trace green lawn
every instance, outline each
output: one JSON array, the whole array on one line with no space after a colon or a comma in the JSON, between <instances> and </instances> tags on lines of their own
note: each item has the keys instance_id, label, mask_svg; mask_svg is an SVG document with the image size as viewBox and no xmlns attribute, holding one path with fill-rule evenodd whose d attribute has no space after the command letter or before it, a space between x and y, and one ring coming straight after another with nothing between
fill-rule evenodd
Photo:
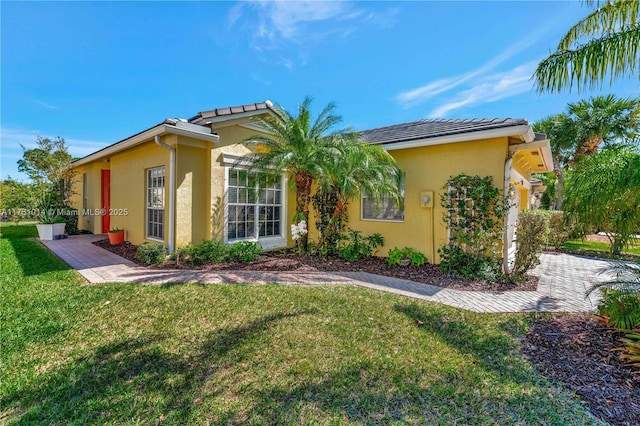
<instances>
[{"instance_id":1,"label":"green lawn","mask_svg":"<svg viewBox=\"0 0 640 426\"><path fill-rule=\"evenodd\" d=\"M585 254L598 255L607 258L611 257L610 252L610 243L598 242L586 240L569 240L563 244L562 248L568 251L579 254ZM640 256L640 241L636 240L631 243L629 247L623 250L623 254Z\"/></svg>"},{"instance_id":2,"label":"green lawn","mask_svg":"<svg viewBox=\"0 0 640 426\"><path fill-rule=\"evenodd\" d=\"M555 387L535 373L519 352L518 338L527 332L532 315L482 315L350 286L176 285L163 286L123 284L89 285L34 240L34 226L1 227L2 319L1 424L332 424L597 424L567 392Z\"/></svg>"}]
</instances>

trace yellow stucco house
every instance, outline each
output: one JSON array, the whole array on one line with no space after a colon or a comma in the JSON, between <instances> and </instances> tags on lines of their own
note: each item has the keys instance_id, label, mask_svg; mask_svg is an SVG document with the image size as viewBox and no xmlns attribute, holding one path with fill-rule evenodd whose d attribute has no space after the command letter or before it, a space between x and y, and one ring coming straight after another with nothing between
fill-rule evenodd
<instances>
[{"instance_id":1,"label":"yellow stucco house","mask_svg":"<svg viewBox=\"0 0 640 426\"><path fill-rule=\"evenodd\" d=\"M77 178L73 206L79 210L79 228L102 234L113 228L126 229L127 239L135 244L151 241L162 242L171 250L207 239L216 239L229 243L242 240L258 240L265 249L293 246L289 228L294 214L294 195L289 188L287 175L283 172L281 180L264 187L257 196L252 196L246 162L242 160L250 151L241 141L263 130L255 124L254 117L274 113L272 103L266 102L204 111L189 119L169 119L73 162ZM422 120L362 131L365 141L383 146L395 159L405 174L404 207L401 212L389 199L377 208L364 196L351 202L349 208L349 227L370 234L379 231L386 239L383 255L391 248L408 246L424 253L431 262L438 262L437 248L446 243L448 236L439 201L441 192L449 177L461 174L488 176L515 202L505 230L505 251L512 247L513 227L518 211L528 207L531 199L531 173L551 170L553 164L548 140L542 135L534 133L526 120L518 119Z\"/></svg>"}]
</instances>

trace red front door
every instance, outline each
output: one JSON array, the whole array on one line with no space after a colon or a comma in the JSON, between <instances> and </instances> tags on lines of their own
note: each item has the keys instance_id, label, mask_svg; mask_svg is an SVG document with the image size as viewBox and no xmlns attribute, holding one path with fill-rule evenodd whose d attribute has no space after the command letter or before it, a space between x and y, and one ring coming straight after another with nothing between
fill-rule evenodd
<instances>
[{"instance_id":1,"label":"red front door","mask_svg":"<svg viewBox=\"0 0 640 426\"><path fill-rule=\"evenodd\" d=\"M101 170L101 199L102 229L102 233L107 233L110 228L110 217L109 213L110 209L110 170Z\"/></svg>"}]
</instances>

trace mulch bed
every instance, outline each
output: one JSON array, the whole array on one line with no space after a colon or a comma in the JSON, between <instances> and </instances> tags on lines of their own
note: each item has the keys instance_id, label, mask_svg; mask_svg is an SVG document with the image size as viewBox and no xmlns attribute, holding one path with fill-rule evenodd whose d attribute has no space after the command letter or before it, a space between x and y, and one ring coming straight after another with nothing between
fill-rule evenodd
<instances>
[{"instance_id":1,"label":"mulch bed","mask_svg":"<svg viewBox=\"0 0 640 426\"><path fill-rule=\"evenodd\" d=\"M153 266L145 265L153 268L164 269L191 269L216 271L233 270L313 272L319 271L332 272L365 272L424 283L446 288L468 291L535 291L538 285L539 277L530 276L526 283L506 283L502 282L490 283L480 280L473 280L456 278L442 272L438 266L428 263L422 266L410 266L388 265L385 259L376 257L362 259L355 261L347 261L335 256L315 256L311 255L301 256L296 254L289 250L282 250L263 253L257 261L248 263L224 263L201 265L193 265L171 261L166 261L161 265ZM135 257L136 246L128 242L117 246L110 245L107 238L93 243L98 246L142 265Z\"/></svg>"},{"instance_id":2,"label":"mulch bed","mask_svg":"<svg viewBox=\"0 0 640 426\"><path fill-rule=\"evenodd\" d=\"M613 425L640 425L640 375L623 362L612 348L620 347L619 334L612 332L608 326L587 315L577 315L555 314L549 319L538 321L530 333L522 341L523 351L531 363L536 366L543 376L563 384L577 394L588 409L598 418Z\"/></svg>"}]
</instances>

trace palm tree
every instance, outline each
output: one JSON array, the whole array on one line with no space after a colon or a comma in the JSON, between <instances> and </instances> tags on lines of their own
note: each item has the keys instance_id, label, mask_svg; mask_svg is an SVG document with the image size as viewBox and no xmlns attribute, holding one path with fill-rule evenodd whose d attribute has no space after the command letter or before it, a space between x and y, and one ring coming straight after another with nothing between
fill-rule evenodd
<instances>
[{"instance_id":1,"label":"palm tree","mask_svg":"<svg viewBox=\"0 0 640 426\"><path fill-rule=\"evenodd\" d=\"M611 95L592 97L588 100L584 100L574 103L569 103L567 110L574 123L578 143L573 157L595 154L603 142L608 145L619 139L634 139L640 132L640 99L622 99Z\"/></svg>"},{"instance_id":2,"label":"palm tree","mask_svg":"<svg viewBox=\"0 0 640 426\"><path fill-rule=\"evenodd\" d=\"M318 247L329 251L334 250L349 201L364 193L379 203L383 197L389 197L399 204L402 200L400 189L401 173L394 159L382 147L365 143L359 139L359 135L354 133L342 135L333 139L333 152L327 159L328 173L319 180L318 195L322 201L316 204L326 203L319 209L319 215L325 215L318 220L322 227Z\"/></svg>"},{"instance_id":3,"label":"palm tree","mask_svg":"<svg viewBox=\"0 0 640 426\"><path fill-rule=\"evenodd\" d=\"M297 225L302 221L308 221L312 189L315 180L323 176L327 170L325 159L330 155L327 150L331 149L330 135L344 132L330 132L334 127L342 121L341 117L334 114L335 107L334 103L329 103L313 121L310 109L312 98L307 96L299 106L295 116L279 105L274 106L275 114L256 118L257 123L263 127L270 136L255 135L245 140L245 144L259 143L259 148L251 155L252 169L267 174L277 174L287 171L295 186L296 194L296 215L293 220ZM304 234L297 242L300 253L306 252L307 247L308 235Z\"/></svg>"},{"instance_id":4,"label":"palm tree","mask_svg":"<svg viewBox=\"0 0 640 426\"><path fill-rule=\"evenodd\" d=\"M568 182L565 200L565 212L568 219L583 226L585 231L600 229L606 233L611 243L611 253L618 256L634 237L640 223L640 149L632 146L616 145L602 150L598 153L580 158L574 165Z\"/></svg>"},{"instance_id":5,"label":"palm tree","mask_svg":"<svg viewBox=\"0 0 640 426\"><path fill-rule=\"evenodd\" d=\"M640 68L640 43L639 0L612 0L601 5L600 1L586 0L587 5L595 5L599 7L571 28L558 44L556 51L538 65L533 77L539 92L559 92L565 89L571 89L575 83L579 92L586 87L592 88L600 85L609 75L610 82L626 75L633 76Z\"/></svg>"}]
</instances>

